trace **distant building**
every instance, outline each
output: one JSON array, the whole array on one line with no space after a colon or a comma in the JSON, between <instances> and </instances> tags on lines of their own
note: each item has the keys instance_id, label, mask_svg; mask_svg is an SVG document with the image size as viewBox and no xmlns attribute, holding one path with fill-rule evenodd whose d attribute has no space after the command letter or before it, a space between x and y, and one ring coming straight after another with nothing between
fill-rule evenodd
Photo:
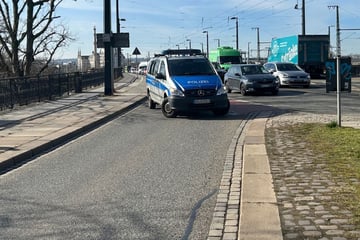
<instances>
[{"instance_id":1,"label":"distant building","mask_svg":"<svg viewBox=\"0 0 360 240\"><path fill-rule=\"evenodd\" d=\"M93 69L98 69L103 67L104 65L104 51L100 49L100 53L97 53L97 46L96 29L94 26L94 40L93 47L94 49L91 55L86 55L82 56L81 54L81 50L78 51L77 62L77 70L81 72L85 72L90 70Z\"/></svg>"}]
</instances>

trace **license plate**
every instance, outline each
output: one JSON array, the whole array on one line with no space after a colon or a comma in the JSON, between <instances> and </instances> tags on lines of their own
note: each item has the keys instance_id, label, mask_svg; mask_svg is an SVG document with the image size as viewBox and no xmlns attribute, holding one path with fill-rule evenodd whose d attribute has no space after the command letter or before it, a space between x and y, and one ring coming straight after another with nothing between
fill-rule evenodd
<instances>
[{"instance_id":1,"label":"license plate","mask_svg":"<svg viewBox=\"0 0 360 240\"><path fill-rule=\"evenodd\" d=\"M266 88L273 86L270 84L262 84L261 87Z\"/></svg>"},{"instance_id":2,"label":"license plate","mask_svg":"<svg viewBox=\"0 0 360 240\"><path fill-rule=\"evenodd\" d=\"M210 103L210 99L195 99L194 102L194 104L206 104Z\"/></svg>"}]
</instances>

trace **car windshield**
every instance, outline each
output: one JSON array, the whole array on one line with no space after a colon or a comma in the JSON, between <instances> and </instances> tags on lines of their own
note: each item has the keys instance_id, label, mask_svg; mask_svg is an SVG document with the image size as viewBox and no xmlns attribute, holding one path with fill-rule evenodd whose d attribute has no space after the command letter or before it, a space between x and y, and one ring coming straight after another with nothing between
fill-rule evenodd
<instances>
[{"instance_id":1,"label":"car windshield","mask_svg":"<svg viewBox=\"0 0 360 240\"><path fill-rule=\"evenodd\" d=\"M173 76L192 75L211 75L215 74L215 73L209 62L205 59L200 58L198 59L192 59L188 58L186 59L182 59L178 58L180 59L169 59L168 62L169 74Z\"/></svg>"},{"instance_id":2,"label":"car windshield","mask_svg":"<svg viewBox=\"0 0 360 240\"><path fill-rule=\"evenodd\" d=\"M246 66L241 66L241 71L243 75L247 75L262 74L268 73L268 72L263 66L257 65L250 65Z\"/></svg>"},{"instance_id":3,"label":"car windshield","mask_svg":"<svg viewBox=\"0 0 360 240\"><path fill-rule=\"evenodd\" d=\"M277 65L278 71L302 71L294 64L279 64Z\"/></svg>"}]
</instances>

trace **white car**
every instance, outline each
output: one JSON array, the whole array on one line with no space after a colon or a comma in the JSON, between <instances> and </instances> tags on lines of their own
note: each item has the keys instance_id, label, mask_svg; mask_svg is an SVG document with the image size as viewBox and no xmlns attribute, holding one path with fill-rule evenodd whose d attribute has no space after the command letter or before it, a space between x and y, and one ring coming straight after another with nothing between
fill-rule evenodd
<instances>
[{"instance_id":1,"label":"white car","mask_svg":"<svg viewBox=\"0 0 360 240\"><path fill-rule=\"evenodd\" d=\"M279 81L280 86L301 86L305 88L306 88L310 87L311 81L310 74L309 74L304 71L297 65L293 63L281 62L269 62L264 64L264 67L278 79Z\"/></svg>"}]
</instances>

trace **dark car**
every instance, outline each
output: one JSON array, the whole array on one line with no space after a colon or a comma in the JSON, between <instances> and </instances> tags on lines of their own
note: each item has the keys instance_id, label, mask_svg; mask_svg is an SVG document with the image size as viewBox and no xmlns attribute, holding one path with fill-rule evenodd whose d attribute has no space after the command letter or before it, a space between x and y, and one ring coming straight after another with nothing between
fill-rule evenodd
<instances>
[{"instance_id":1,"label":"dark car","mask_svg":"<svg viewBox=\"0 0 360 240\"><path fill-rule=\"evenodd\" d=\"M228 70L224 77L224 83L226 87L227 92L229 93L233 90L239 90L242 95L246 95L247 93L264 92L271 92L273 95L277 95L279 90L279 84L278 80L261 65L257 64L233 64Z\"/></svg>"},{"instance_id":2,"label":"dark car","mask_svg":"<svg viewBox=\"0 0 360 240\"><path fill-rule=\"evenodd\" d=\"M224 83L224 76L226 72L226 70L220 66L221 65L217 62L212 62L212 64L220 77L223 83Z\"/></svg>"}]
</instances>

